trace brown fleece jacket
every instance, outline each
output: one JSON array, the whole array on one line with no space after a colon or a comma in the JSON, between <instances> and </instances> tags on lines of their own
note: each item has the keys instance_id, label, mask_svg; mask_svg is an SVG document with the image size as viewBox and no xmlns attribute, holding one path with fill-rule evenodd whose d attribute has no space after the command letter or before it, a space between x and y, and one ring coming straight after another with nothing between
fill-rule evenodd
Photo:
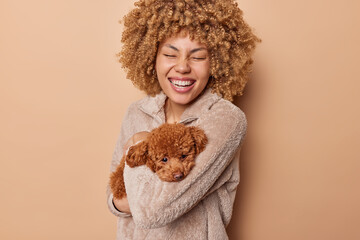
<instances>
[{"instance_id":1,"label":"brown fleece jacket","mask_svg":"<svg viewBox=\"0 0 360 240\"><path fill-rule=\"evenodd\" d=\"M231 218L236 189L240 179L238 162L241 144L246 132L247 122L244 114L239 108L215 94L208 89L193 103L183 113L180 122L188 126L197 126L204 130L208 138L208 143L205 150L196 158L195 165L191 172L182 182L165 182L160 180L157 175L145 166L132 168L125 166L124 177L132 217L125 217L113 207L112 196L109 186L107 192L109 210L118 217L117 239L151 240L160 239L177 239L218 240L228 239L226 228ZM114 172L122 157L124 144L136 133L142 131L150 131L165 122L164 107L166 95L162 92L154 97L147 97L132 104L128 109L123 121L120 136L116 145L110 171Z\"/></svg>"}]
</instances>

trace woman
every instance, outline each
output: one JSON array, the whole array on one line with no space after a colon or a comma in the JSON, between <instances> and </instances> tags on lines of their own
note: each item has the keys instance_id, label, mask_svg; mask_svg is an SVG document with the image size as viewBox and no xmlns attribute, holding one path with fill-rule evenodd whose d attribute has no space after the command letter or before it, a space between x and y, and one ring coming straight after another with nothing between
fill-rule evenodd
<instances>
[{"instance_id":1,"label":"woman","mask_svg":"<svg viewBox=\"0 0 360 240\"><path fill-rule=\"evenodd\" d=\"M240 147L246 131L246 119L244 113L230 102L235 95L241 95L245 85L252 61L251 56L258 39L244 21L240 10L234 0L141 0L135 3L136 8L123 18L125 27L122 38L123 48L119 55L120 61L127 72L127 78L131 79L135 86L147 93L147 97L132 104L125 115L119 139L116 145L111 167L111 172L115 170L126 148L146 138L146 133L164 123L182 123L189 126L198 126L204 130L209 140L205 150L196 158L196 165L184 180L176 183L163 182L145 166L133 168L125 167L124 176L127 193L127 199L115 200L108 189L108 202L111 212L118 216L117 239L227 239L226 227L230 221L235 194L239 179L238 159Z\"/></svg>"}]
</instances>

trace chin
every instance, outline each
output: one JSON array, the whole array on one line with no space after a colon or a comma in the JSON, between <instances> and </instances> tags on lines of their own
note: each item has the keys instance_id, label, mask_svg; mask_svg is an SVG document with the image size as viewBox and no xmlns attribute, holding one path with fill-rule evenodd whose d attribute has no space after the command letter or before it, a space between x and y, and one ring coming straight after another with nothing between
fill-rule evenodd
<instances>
[{"instance_id":1,"label":"chin","mask_svg":"<svg viewBox=\"0 0 360 240\"><path fill-rule=\"evenodd\" d=\"M172 102L180 105L186 105L192 102L193 99L191 97L187 96L178 96L170 95L169 98Z\"/></svg>"}]
</instances>

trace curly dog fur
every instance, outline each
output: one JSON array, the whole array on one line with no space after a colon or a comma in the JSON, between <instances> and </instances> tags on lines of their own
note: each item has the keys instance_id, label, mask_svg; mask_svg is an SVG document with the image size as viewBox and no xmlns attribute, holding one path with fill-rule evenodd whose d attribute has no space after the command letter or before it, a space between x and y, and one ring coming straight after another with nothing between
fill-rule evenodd
<instances>
[{"instance_id":1,"label":"curly dog fur","mask_svg":"<svg viewBox=\"0 0 360 240\"><path fill-rule=\"evenodd\" d=\"M151 131L145 140L129 148L128 153L122 158L120 163L115 172L112 173L110 179L110 186L115 198L120 199L126 196L126 192L123 175L125 164L125 160L129 167L134 167L142 165L148 166L161 180L169 182L174 182L183 180L189 173L195 164L195 159L198 154L204 150L207 143L207 138L203 130L197 127L187 127L182 124L168 124L166 123Z\"/></svg>"}]
</instances>

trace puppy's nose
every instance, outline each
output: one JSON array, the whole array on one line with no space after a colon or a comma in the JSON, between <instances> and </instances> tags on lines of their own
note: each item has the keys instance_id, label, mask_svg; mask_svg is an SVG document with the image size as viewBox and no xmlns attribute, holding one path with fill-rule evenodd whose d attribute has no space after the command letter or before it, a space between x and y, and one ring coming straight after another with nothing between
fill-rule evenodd
<instances>
[{"instance_id":1,"label":"puppy's nose","mask_svg":"<svg viewBox=\"0 0 360 240\"><path fill-rule=\"evenodd\" d=\"M184 176L183 173L177 172L178 173L174 173L174 175L173 175L176 181L178 181L182 180Z\"/></svg>"}]
</instances>

